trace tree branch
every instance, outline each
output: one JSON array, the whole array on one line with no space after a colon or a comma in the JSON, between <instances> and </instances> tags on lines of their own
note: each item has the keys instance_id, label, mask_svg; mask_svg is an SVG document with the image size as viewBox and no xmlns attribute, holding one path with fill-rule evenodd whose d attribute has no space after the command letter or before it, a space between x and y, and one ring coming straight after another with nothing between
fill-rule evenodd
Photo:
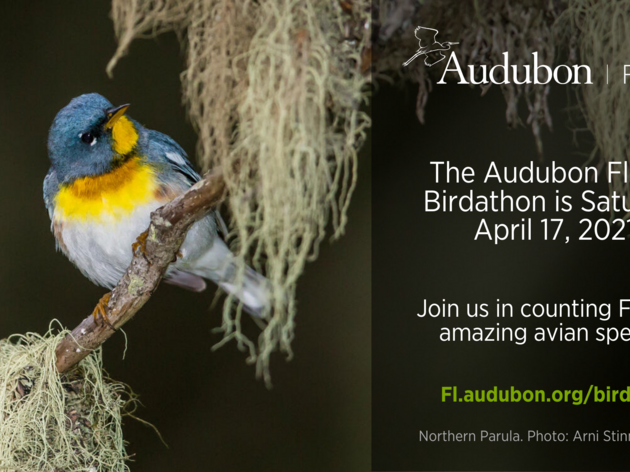
<instances>
[{"instance_id":1,"label":"tree branch","mask_svg":"<svg viewBox=\"0 0 630 472\"><path fill-rule=\"evenodd\" d=\"M59 373L64 373L102 344L115 332L111 327L118 329L133 317L148 300L156 289L169 264L173 262L189 228L223 200L225 192L225 184L220 169L215 169L185 193L151 214L151 222L146 232L142 234L146 243L142 249L135 250L132 261L121 280L113 290L105 311L106 316L111 326L102 320L96 321L92 315L84 320L69 334L61 341L56 350L57 358L56 366Z\"/></svg>"}]
</instances>

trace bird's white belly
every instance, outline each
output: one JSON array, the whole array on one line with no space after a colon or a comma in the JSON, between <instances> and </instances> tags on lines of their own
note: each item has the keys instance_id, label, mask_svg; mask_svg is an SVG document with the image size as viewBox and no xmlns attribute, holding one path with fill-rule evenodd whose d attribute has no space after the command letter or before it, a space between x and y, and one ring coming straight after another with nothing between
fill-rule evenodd
<instances>
[{"instance_id":1,"label":"bird's white belly","mask_svg":"<svg viewBox=\"0 0 630 472\"><path fill-rule=\"evenodd\" d=\"M132 245L138 237L149 225L151 212L162 205L158 202L135 208L129 215L124 218L96 222L84 221L67 222L63 224L62 237L64 249L67 255L83 274L95 283L108 288L113 288L121 278L132 259Z\"/></svg>"},{"instance_id":2,"label":"bird's white belly","mask_svg":"<svg viewBox=\"0 0 630 472\"><path fill-rule=\"evenodd\" d=\"M62 248L70 260L80 269L83 274L96 284L111 289L116 285L131 262L133 256L132 247L138 236L149 227L151 212L164 204L159 202L136 207L129 216L115 220L100 222L90 222L80 221L63 223L61 232ZM208 216L193 225L180 249L181 256L174 266L186 270L194 270L200 257L207 253L216 237L216 230L213 218Z\"/></svg>"}]
</instances>

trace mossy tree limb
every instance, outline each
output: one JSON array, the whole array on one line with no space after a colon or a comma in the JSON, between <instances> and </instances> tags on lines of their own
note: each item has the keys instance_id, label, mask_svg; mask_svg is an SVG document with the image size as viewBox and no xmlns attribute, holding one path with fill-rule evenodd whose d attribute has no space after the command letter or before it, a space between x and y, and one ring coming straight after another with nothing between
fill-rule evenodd
<instances>
[{"instance_id":1,"label":"mossy tree limb","mask_svg":"<svg viewBox=\"0 0 630 472\"><path fill-rule=\"evenodd\" d=\"M143 248L135 250L132 261L125 274L111 293L111 297L104 308L109 324L100 319L98 321L91 315L85 319L69 334L60 342L56 350L57 357L56 366L60 373L66 372L103 343L115 332L113 328L118 329L131 319L149 299L158 286L169 264L173 262L189 228L223 200L225 192L225 183L220 169L215 169L185 193L152 213L150 225L143 234L145 243Z\"/></svg>"}]
</instances>

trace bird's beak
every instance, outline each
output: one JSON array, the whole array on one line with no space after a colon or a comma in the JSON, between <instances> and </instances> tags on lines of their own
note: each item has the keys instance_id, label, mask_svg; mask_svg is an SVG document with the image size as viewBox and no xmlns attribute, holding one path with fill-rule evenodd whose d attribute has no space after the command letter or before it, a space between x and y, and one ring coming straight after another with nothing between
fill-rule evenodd
<instances>
[{"instance_id":1,"label":"bird's beak","mask_svg":"<svg viewBox=\"0 0 630 472\"><path fill-rule=\"evenodd\" d=\"M131 104L125 104L120 106L111 108L106 111L107 121L104 127L106 129L111 129L115 124L124 114L130 105Z\"/></svg>"}]
</instances>

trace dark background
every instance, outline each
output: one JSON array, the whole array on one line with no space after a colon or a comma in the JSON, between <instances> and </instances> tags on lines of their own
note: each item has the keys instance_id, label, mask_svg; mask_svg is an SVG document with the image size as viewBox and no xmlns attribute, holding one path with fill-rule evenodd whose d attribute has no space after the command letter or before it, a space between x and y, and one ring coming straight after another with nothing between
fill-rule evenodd
<instances>
[{"instance_id":1,"label":"dark background","mask_svg":"<svg viewBox=\"0 0 630 472\"><path fill-rule=\"evenodd\" d=\"M472 188L477 195L504 188L509 194L544 194L551 203L556 190L572 195L575 207L582 191L589 188L606 195L605 176L599 185L481 185L491 160L499 166L523 166L538 159L533 138L529 129L507 130L504 99L496 86L482 99L478 90L455 84L435 86L427 104L427 125L420 125L415 116L415 89L383 88L373 101L373 288L373 469L379 470L627 470L627 443L471 443L419 442L419 431L475 432L479 441L479 430L526 435L528 430L570 433L603 431L607 429L628 432L629 404L595 404L591 393L589 404L577 407L569 403L494 403L476 404L441 402L441 386L457 386L460 398L466 389L516 388L522 390L586 389L591 385L621 389L628 387L628 345L620 341L609 347L602 343L534 343L534 327L585 326L593 330L600 326L624 326L627 320L603 322L596 319L537 320L532 318L469 320L464 313L460 320L420 319L416 314L423 309L423 300L457 302L465 311L466 303L489 303L492 309L497 298L518 308L523 303L557 303L583 299L590 303L612 303L615 317L619 298L630 298L627 275L628 242L580 242L582 212L533 214L424 213L424 190L431 189L464 195ZM519 222L522 217L565 218L562 234L571 236L571 243L543 241L539 228L533 241L493 243L473 240L480 220L485 215L489 224ZM567 109L569 92L564 86L553 87L550 95L555 131L544 135L545 165L581 166L592 148L573 146ZM439 340L441 326L495 326L498 320L502 326L528 327L528 341L523 347L510 342L466 343L444 343ZM471 166L476 170L476 184L436 185L431 161L447 161L460 167ZM607 220L609 214L590 214Z\"/></svg>"},{"instance_id":2,"label":"dark background","mask_svg":"<svg viewBox=\"0 0 630 472\"><path fill-rule=\"evenodd\" d=\"M298 289L299 310L293 360L288 363L278 354L272 360L273 390L268 391L233 343L211 353L211 346L221 338L210 331L220 324L220 308L209 309L214 289L197 295L164 284L133 321L125 327L130 346L123 362L124 336L116 334L104 347L104 366L113 378L131 384L145 406L136 414L157 426L171 449L166 449L152 430L128 418L123 424L129 453L135 454L132 471L212 470L231 471L364 471L370 468L370 350L370 160L368 144L361 157L359 185L352 204L346 236L333 246L325 242L318 260L308 265ZM54 2L2 2L0 101L0 199L3 203L0 241L3 249L0 298L0 337L31 331L44 333L53 318L71 329L87 316L105 291L89 282L56 250L42 196L42 183L48 169L46 142L48 129L57 111L79 94L98 91L115 104L131 102L130 115L145 125L169 134L194 156L196 138L182 108L179 75L184 67L184 56L173 34L133 43L130 54L118 64L113 81L106 76L105 67L116 47L107 1L72 1Z\"/></svg>"}]
</instances>

